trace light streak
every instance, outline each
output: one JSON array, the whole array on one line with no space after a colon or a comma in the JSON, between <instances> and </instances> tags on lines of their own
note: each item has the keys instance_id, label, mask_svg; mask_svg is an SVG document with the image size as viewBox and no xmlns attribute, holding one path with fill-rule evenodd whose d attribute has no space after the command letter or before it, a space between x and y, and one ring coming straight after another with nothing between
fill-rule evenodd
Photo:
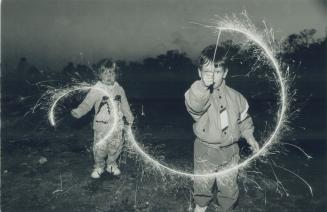
<instances>
[{"instance_id":1,"label":"light streak","mask_svg":"<svg viewBox=\"0 0 327 212\"><path fill-rule=\"evenodd\" d=\"M284 193L280 192L279 188L279 184L285 193L287 197L288 195L289 197L289 194L285 188L282 183L277 176L276 173L271 164L269 164L273 172L274 176L276 180L276 192L279 193L282 197L282 194Z\"/></svg>"},{"instance_id":2,"label":"light streak","mask_svg":"<svg viewBox=\"0 0 327 212\"><path fill-rule=\"evenodd\" d=\"M312 159L312 156L305 152L303 149L296 145L285 142L281 143L284 144L289 145L299 150L300 151L305 155L307 159Z\"/></svg>"},{"instance_id":3,"label":"light streak","mask_svg":"<svg viewBox=\"0 0 327 212\"><path fill-rule=\"evenodd\" d=\"M215 48L213 58L213 63L215 60L216 54L219 42L219 39L221 34L221 30L219 30L217 37Z\"/></svg>"},{"instance_id":4,"label":"light streak","mask_svg":"<svg viewBox=\"0 0 327 212\"><path fill-rule=\"evenodd\" d=\"M275 164L274 165L274 166L283 170L292 174L298 178L304 183L306 184L310 192L311 196L313 196L313 190L309 183L297 174L293 172L288 169L284 168L286 167L279 166Z\"/></svg>"},{"instance_id":5,"label":"light streak","mask_svg":"<svg viewBox=\"0 0 327 212\"><path fill-rule=\"evenodd\" d=\"M114 120L112 126L108 131L108 132L96 145L100 146L104 144L106 141L112 134L117 127L118 119L118 113L116 104L114 102L113 98L110 93L108 93L105 89L95 86L75 86L70 89L66 90L61 94L57 97L55 99L51 106L49 111L48 114L48 118L52 126L56 126L55 115L55 107L56 109L58 103L61 99L75 91L84 90L94 89L98 90L106 95L108 95L110 102L113 107Z\"/></svg>"},{"instance_id":6,"label":"light streak","mask_svg":"<svg viewBox=\"0 0 327 212\"><path fill-rule=\"evenodd\" d=\"M138 154L145 160L147 164L151 164L154 168L167 171L171 174L181 176L192 178L197 177L205 178L218 177L218 176L222 177L227 176L233 172L237 171L249 165L250 163L266 153L268 149L274 142L274 141L278 141L278 136L283 127L287 118L285 114L288 108L287 79L287 75L282 72L279 64L274 54L274 49L271 49L265 40L264 36L256 33L253 29L253 26L249 27L250 23L247 18L248 25L242 24L237 19L233 20L228 19L221 22L218 22L218 26L205 26L218 31L218 39L221 31L234 32L239 33L245 36L261 48L264 54L274 68L280 90L279 91L280 101L280 105L277 114L278 119L275 128L259 150L239 164L223 169L213 173L195 174L175 169L162 164L157 160L152 157L143 150L139 145L135 139L132 132L131 128L129 128L128 132L130 139L131 144Z\"/></svg>"},{"instance_id":7,"label":"light streak","mask_svg":"<svg viewBox=\"0 0 327 212\"><path fill-rule=\"evenodd\" d=\"M230 174L248 166L251 162L268 153L269 148L276 142L278 142L278 137L283 129L283 127L286 127L287 117L286 113L289 108L287 77L288 77L287 73L283 73L277 60L275 57L275 49L271 46L273 42L271 40L272 33L271 32L264 34L257 33L253 25L246 19L247 22L242 22L235 18L234 20L228 19L224 19L214 26L202 25L218 32L218 35L216 45L216 49L218 44L219 38L222 32L228 32L241 34L261 48L263 54L273 67L275 72L276 82L279 88L279 109L277 113L277 121L276 125L268 138L266 138L264 144L259 150L239 164L227 167L214 173L195 174L175 169L167 166L155 159L150 155L146 153L138 143L135 138L130 127L128 129L127 134L132 148L145 162L163 173L167 173L172 175L186 177L190 178L199 177L203 178L220 177L228 176ZM72 89L58 97L51 106L50 111L48 115L51 125L55 127L55 116L54 112L58 101L70 93L79 90L89 89L92 87L87 86L85 87L79 87ZM114 108L114 123L112 127L108 132L101 142L109 138L111 134L116 127L118 117L113 98L109 98ZM260 61L263 56L259 54L258 57ZM105 90L100 90L105 93L108 94Z\"/></svg>"}]
</instances>

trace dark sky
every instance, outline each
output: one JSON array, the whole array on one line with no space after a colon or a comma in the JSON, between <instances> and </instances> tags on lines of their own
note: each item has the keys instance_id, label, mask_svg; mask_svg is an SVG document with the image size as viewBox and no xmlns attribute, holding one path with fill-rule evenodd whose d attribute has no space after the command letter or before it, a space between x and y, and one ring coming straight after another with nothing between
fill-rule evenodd
<instances>
[{"instance_id":1,"label":"dark sky","mask_svg":"<svg viewBox=\"0 0 327 212\"><path fill-rule=\"evenodd\" d=\"M240 12L245 9L256 24L260 25L264 19L267 24L275 29L276 37L281 39L292 33L296 33L304 29L313 28L318 29L318 36L323 37L326 32L326 4L324 0L174 0L53 0L8 0L2 2L1 8L2 32L2 61L10 63L17 61L19 57L25 56L35 64L46 65L57 65L70 60L78 61L82 58L93 62L103 57L110 57L117 59L138 60L148 56L155 56L170 49L179 49L194 57L208 44L214 42L215 36L212 32L202 27L190 23L193 22L207 23L216 15L222 16Z\"/></svg>"}]
</instances>

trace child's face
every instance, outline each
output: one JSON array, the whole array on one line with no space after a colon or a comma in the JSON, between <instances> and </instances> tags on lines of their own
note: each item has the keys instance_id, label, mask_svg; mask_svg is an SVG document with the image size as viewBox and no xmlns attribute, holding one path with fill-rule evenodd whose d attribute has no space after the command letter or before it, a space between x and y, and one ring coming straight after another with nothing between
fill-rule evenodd
<instances>
[{"instance_id":1,"label":"child's face","mask_svg":"<svg viewBox=\"0 0 327 212\"><path fill-rule=\"evenodd\" d=\"M101 69L102 69L100 74L100 78L103 83L107 85L113 85L116 79L116 75L115 70L114 68L107 68L101 67Z\"/></svg>"},{"instance_id":2,"label":"child's face","mask_svg":"<svg viewBox=\"0 0 327 212\"><path fill-rule=\"evenodd\" d=\"M201 71L199 68L199 74L200 78L204 77L208 79L208 78L212 78L213 86L215 89L220 87L223 81L226 77L228 72L228 70L222 67L221 64L222 63L215 63L211 62L203 65Z\"/></svg>"}]
</instances>

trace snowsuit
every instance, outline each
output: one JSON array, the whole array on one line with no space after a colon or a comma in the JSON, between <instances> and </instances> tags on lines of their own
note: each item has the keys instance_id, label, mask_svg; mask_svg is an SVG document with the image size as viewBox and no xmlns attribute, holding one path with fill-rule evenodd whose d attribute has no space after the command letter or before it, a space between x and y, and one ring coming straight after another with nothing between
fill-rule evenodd
<instances>
[{"instance_id":1,"label":"snowsuit","mask_svg":"<svg viewBox=\"0 0 327 212\"><path fill-rule=\"evenodd\" d=\"M91 88L89 92L83 101L75 110L76 114L78 114L78 118L84 115L88 112L94 107L95 109L95 114L93 124L94 136L93 151L95 163L94 168L99 168L103 169L105 166L105 159L107 156L107 165L116 165L116 161L121 152L123 144L123 134L124 122L123 118L124 116L128 124L132 124L134 119L132 114L123 88L116 82L111 87L99 81ZM105 142L101 142L104 145L99 145L101 141L112 127L114 121L113 106L110 101L109 97L114 98L114 102L117 106L118 118L118 122L113 132L109 138L107 138ZM109 96L99 89L104 90L110 94L110 97Z\"/></svg>"},{"instance_id":2,"label":"snowsuit","mask_svg":"<svg viewBox=\"0 0 327 212\"><path fill-rule=\"evenodd\" d=\"M185 102L187 110L194 120L193 130L196 136L194 147L194 174L201 174L217 172L220 169L237 164L239 160L239 148L237 143L241 136L248 140L253 137L253 123L251 118L247 113L249 107L247 101L240 93L225 85L225 80L218 89L214 89L212 93L201 81L195 81L190 88L185 94ZM227 178L217 177L208 178L194 177L194 199L197 205L202 207L207 206L212 198L212 189L215 184L218 188L217 199L222 211L232 210L234 204L238 197L239 191L237 181L237 170Z\"/></svg>"}]
</instances>

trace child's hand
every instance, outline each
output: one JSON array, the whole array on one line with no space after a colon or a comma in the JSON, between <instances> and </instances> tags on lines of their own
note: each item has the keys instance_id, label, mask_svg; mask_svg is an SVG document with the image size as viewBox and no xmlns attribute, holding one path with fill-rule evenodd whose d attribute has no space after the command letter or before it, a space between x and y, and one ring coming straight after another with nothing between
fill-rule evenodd
<instances>
[{"instance_id":1,"label":"child's hand","mask_svg":"<svg viewBox=\"0 0 327 212\"><path fill-rule=\"evenodd\" d=\"M75 118L80 118L76 110L77 109L74 109L71 111L71 115Z\"/></svg>"},{"instance_id":2,"label":"child's hand","mask_svg":"<svg viewBox=\"0 0 327 212\"><path fill-rule=\"evenodd\" d=\"M214 83L214 73L209 71L202 71L201 79L202 79L203 84L207 87L208 87Z\"/></svg>"},{"instance_id":3,"label":"child's hand","mask_svg":"<svg viewBox=\"0 0 327 212\"><path fill-rule=\"evenodd\" d=\"M255 139L253 139L255 138L251 139L247 141L249 145L250 145L253 152L254 153L258 152L260 148L259 145Z\"/></svg>"}]
</instances>

